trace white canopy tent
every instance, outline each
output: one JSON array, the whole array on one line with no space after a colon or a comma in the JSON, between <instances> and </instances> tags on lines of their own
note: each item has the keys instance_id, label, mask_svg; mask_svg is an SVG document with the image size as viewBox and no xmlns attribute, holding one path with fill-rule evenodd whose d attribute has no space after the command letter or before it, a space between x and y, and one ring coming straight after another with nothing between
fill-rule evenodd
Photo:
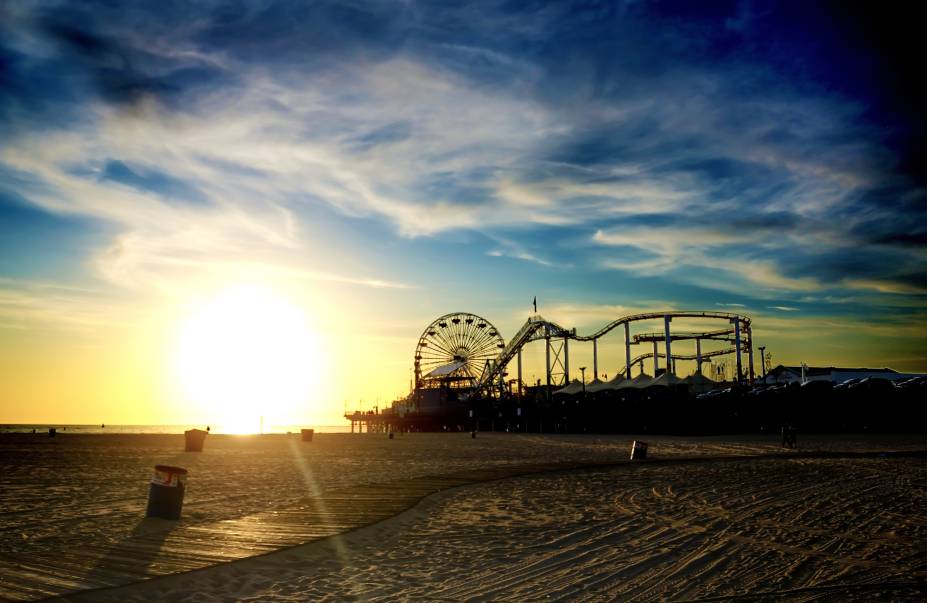
<instances>
[{"instance_id":1,"label":"white canopy tent","mask_svg":"<svg viewBox=\"0 0 927 603\"><path fill-rule=\"evenodd\" d=\"M466 366L466 362L460 361L456 361L451 363L435 368L424 376L424 379L432 379L444 377L451 375L456 371Z\"/></svg>"},{"instance_id":2,"label":"white canopy tent","mask_svg":"<svg viewBox=\"0 0 927 603\"><path fill-rule=\"evenodd\" d=\"M583 390L583 384L578 380L574 379L573 381L566 386L552 393L555 396L559 395L568 396L580 394Z\"/></svg>"}]
</instances>

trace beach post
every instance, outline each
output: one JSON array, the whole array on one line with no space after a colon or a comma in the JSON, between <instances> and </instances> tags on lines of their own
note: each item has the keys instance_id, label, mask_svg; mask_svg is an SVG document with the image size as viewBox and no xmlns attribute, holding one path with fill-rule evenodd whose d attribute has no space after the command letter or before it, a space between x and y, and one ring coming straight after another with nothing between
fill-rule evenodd
<instances>
[{"instance_id":1,"label":"beach post","mask_svg":"<svg viewBox=\"0 0 927 603\"><path fill-rule=\"evenodd\" d=\"M155 465L155 474L150 483L146 517L155 517L175 520L180 519L185 489L185 482L188 471L183 468L165 465Z\"/></svg>"},{"instance_id":2,"label":"beach post","mask_svg":"<svg viewBox=\"0 0 927 603\"><path fill-rule=\"evenodd\" d=\"M209 432L197 429L192 429L184 432L185 438L185 451L190 452L202 452L204 441L208 433Z\"/></svg>"},{"instance_id":3,"label":"beach post","mask_svg":"<svg viewBox=\"0 0 927 603\"><path fill-rule=\"evenodd\" d=\"M301 439L305 442L309 442L313 441L314 429L301 429Z\"/></svg>"},{"instance_id":4,"label":"beach post","mask_svg":"<svg viewBox=\"0 0 927 603\"><path fill-rule=\"evenodd\" d=\"M632 444L631 454L630 459L632 460L647 459L647 454L648 444L640 441L634 440Z\"/></svg>"}]
</instances>

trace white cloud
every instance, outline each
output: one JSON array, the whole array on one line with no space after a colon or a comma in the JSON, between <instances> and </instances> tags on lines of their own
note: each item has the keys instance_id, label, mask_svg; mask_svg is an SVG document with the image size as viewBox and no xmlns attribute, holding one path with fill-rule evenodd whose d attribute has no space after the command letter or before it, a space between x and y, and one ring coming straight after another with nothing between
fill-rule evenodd
<instances>
[{"instance_id":1,"label":"white cloud","mask_svg":"<svg viewBox=\"0 0 927 603\"><path fill-rule=\"evenodd\" d=\"M754 116L747 127L735 128L718 100L723 80L712 74L681 70L673 80L654 83L646 98L586 99L581 112L539 101L504 85L481 86L453 72L400 55L386 62L353 61L336 69L301 72L285 66L276 72L181 46L174 51L163 45L151 50L196 64L209 64L238 73L240 85L191 96L181 112L149 100L128 111L99 104L86 107L87 122L66 131L25 134L6 142L0 152L0 162L37 177L47 189L27 195L30 201L49 211L89 216L117 225L122 234L92 257L101 274L117 284L171 287L183 271L223 272L241 264L281 266L320 278L374 287L410 285L363 274L335 274L312 262L311 226L301 217L306 208L321 203L349 216L371 216L390 221L402 237L432 236L461 227L495 234L528 226L581 227L598 247L630 246L642 251L640 258L603 260L600 266L639 274L670 275L683 282L730 292L744 292L744 286L760 287L759 296L776 291L818 291L824 286L813 277L788 277L777 259L760 260L729 249L748 245L768 251L771 258L791 244L811 251L841 246L841 238L828 231L761 232L709 226L616 229L602 224L645 214L677 219L711 209L740 211L744 202L738 195L716 194L723 183L664 168L668 162L719 158L771 169L783 191L769 197L763 211L781 211L815 221L871 180L872 166L852 159L857 148L849 143L815 154L814 138L847 129L860 108L822 98L767 97L745 101L736 110ZM585 164L556 159L549 151L587 130L637 122L658 124L642 146L683 138L699 144L666 154L652 150L626 157L610 156ZM183 181L203 194L208 203L192 204L85 176L88 169L100 171L111 158ZM547 266L555 264L541 254L513 242L488 251ZM768 135L783 123L806 134L791 147ZM846 279L845 286L898 293L900 284ZM376 139L378 134L397 124L406 135ZM527 77L542 77L520 60L518 70ZM483 56L480 48L455 48L458 52ZM491 60L505 65L506 57L495 52ZM713 275L687 269L709 269Z\"/></svg>"},{"instance_id":2,"label":"white cloud","mask_svg":"<svg viewBox=\"0 0 927 603\"><path fill-rule=\"evenodd\" d=\"M137 313L105 291L63 285L42 281L0 278L0 322L6 328L21 329L50 328L63 326L69 330L90 333L102 327L129 327L135 325L139 317Z\"/></svg>"},{"instance_id":3,"label":"white cloud","mask_svg":"<svg viewBox=\"0 0 927 603\"><path fill-rule=\"evenodd\" d=\"M724 246L740 243L757 242L758 234L754 232L740 233L706 227L650 227L639 226L611 231L597 230L591 240L595 243L609 247L633 247L649 258L636 260L609 259L602 264L606 268L628 272L642 276L665 275L671 274L676 281L734 293L761 295L765 292L748 289L748 285L756 285L768 289L767 295L779 290L796 291L812 291L821 289L822 285L814 278L794 278L782 275L774 261L754 259ZM685 269L693 267L705 270L696 273Z\"/></svg>"},{"instance_id":4,"label":"white cloud","mask_svg":"<svg viewBox=\"0 0 927 603\"><path fill-rule=\"evenodd\" d=\"M875 291L880 293L922 295L927 294L927 287L912 285L884 279L871 278L869 279L851 279L844 279L843 284L850 288Z\"/></svg>"}]
</instances>

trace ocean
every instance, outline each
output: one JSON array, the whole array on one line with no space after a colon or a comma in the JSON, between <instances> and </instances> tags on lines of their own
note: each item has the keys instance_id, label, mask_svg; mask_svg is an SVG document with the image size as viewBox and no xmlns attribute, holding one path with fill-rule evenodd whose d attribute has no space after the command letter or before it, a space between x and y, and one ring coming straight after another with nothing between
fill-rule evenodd
<instances>
[{"instance_id":1,"label":"ocean","mask_svg":"<svg viewBox=\"0 0 927 603\"><path fill-rule=\"evenodd\" d=\"M187 430L195 428L205 429L206 425L107 425L95 424L91 425L83 424L0 424L0 433L33 433L47 433L50 428L55 428L58 433L101 434L180 434ZM303 428L312 428L318 433L343 433L350 432L350 423L343 425L272 425L264 427L263 433L298 433ZM219 434L224 432L217 428L212 432Z\"/></svg>"}]
</instances>

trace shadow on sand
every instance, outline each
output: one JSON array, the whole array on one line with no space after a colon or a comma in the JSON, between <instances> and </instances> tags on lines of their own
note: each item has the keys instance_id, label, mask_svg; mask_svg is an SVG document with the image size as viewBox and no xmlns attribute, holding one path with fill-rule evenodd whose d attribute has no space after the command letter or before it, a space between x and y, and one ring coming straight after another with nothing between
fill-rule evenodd
<instances>
[{"instance_id":1,"label":"shadow on sand","mask_svg":"<svg viewBox=\"0 0 927 603\"><path fill-rule=\"evenodd\" d=\"M161 552L164 544L174 531L181 526L181 520L172 520L154 517L145 517L140 519L127 536L109 547L80 580L82 584L78 590L60 595L57 599L71 601L93 600L94 594L98 589L124 585L164 574L155 569L156 560ZM197 466L202 453L184 451L166 459L163 463L187 468Z\"/></svg>"},{"instance_id":2,"label":"shadow on sand","mask_svg":"<svg viewBox=\"0 0 927 603\"><path fill-rule=\"evenodd\" d=\"M180 521L148 517L140 520L129 536L111 547L96 563L85 576L86 588L95 588L119 585L148 577L153 574L148 570L159 554L164 543L172 532L178 525Z\"/></svg>"}]
</instances>

